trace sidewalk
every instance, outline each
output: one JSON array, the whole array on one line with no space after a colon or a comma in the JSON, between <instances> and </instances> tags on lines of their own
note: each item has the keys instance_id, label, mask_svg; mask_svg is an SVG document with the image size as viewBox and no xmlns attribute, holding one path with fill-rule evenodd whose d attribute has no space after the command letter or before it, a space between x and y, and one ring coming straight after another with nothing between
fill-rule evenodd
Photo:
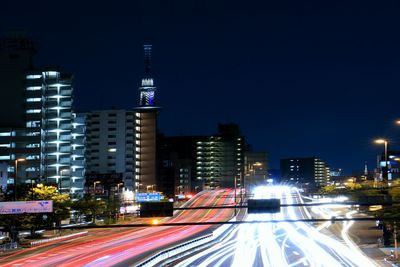
<instances>
[{"instance_id":1,"label":"sidewalk","mask_svg":"<svg viewBox=\"0 0 400 267\"><path fill-rule=\"evenodd\" d=\"M365 221L363 222L355 222L349 230L348 235L356 245L357 244L361 251L367 255L367 256L376 261L379 266L393 266L385 260L390 258L390 249L387 255L386 251L381 248L379 244L379 240L382 236L382 230L377 229L374 221Z\"/></svg>"}]
</instances>

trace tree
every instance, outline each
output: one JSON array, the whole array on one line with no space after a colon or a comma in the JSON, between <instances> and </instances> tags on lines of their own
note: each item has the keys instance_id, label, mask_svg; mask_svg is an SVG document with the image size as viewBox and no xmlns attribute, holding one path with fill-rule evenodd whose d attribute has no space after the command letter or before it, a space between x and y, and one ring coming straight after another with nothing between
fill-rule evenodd
<instances>
[{"instance_id":1,"label":"tree","mask_svg":"<svg viewBox=\"0 0 400 267\"><path fill-rule=\"evenodd\" d=\"M89 195L85 195L84 197L78 200L73 202L72 205L73 210L79 215L77 216L81 216L84 214L88 215L90 214L92 218L92 223L95 224L95 220L97 215L103 214L107 209L107 205L105 201L101 200Z\"/></svg>"},{"instance_id":2,"label":"tree","mask_svg":"<svg viewBox=\"0 0 400 267\"><path fill-rule=\"evenodd\" d=\"M331 194L335 193L336 189L336 186L334 185L327 185L325 186L320 189L320 193L323 194Z\"/></svg>"},{"instance_id":3,"label":"tree","mask_svg":"<svg viewBox=\"0 0 400 267\"><path fill-rule=\"evenodd\" d=\"M58 191L57 187L53 186L49 186L41 184L39 184L31 190L30 195L30 199L39 200L53 200L53 213L47 216L47 220L46 221L45 226L49 226L49 224L54 223L59 226L61 221L70 217L70 209L71 203L69 194L63 194ZM42 217L44 216L38 215L34 215L37 217Z\"/></svg>"},{"instance_id":4,"label":"tree","mask_svg":"<svg viewBox=\"0 0 400 267\"><path fill-rule=\"evenodd\" d=\"M27 228L31 229L31 236L34 236L37 229L53 226L53 223L56 223L56 225L60 225L60 221L69 217L70 215L70 199L68 194L62 194L58 192L57 187L39 184L35 187L31 187L23 200L53 200L53 213L49 214L27 214L9 215L5 215L0 217L0 226L1 226L12 235L13 234L13 227L20 228Z\"/></svg>"}]
</instances>

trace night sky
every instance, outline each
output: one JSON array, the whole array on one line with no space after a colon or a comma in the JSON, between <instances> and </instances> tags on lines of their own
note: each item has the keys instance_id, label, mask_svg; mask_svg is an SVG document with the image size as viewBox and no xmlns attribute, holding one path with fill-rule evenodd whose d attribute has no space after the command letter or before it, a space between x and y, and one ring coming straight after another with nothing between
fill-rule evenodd
<instances>
[{"instance_id":1,"label":"night sky","mask_svg":"<svg viewBox=\"0 0 400 267\"><path fill-rule=\"evenodd\" d=\"M268 151L272 168L279 168L279 158L295 156L319 156L334 168L344 168L348 174L354 169L362 169L365 161L374 168L376 155L384 149L371 142L376 137L389 137L393 146L399 146L400 128L392 122L400 116L400 5L398 1L269 1L148 0L133 1L62 1L2 1L0 9L0 32L3 36L8 30L26 30L34 41L37 48L36 62L38 66L56 65L75 75L75 106L77 110L105 109L114 106L118 108L132 108L138 104L138 86L143 73L143 43L153 44L153 71L157 88L157 104L163 107L159 122L160 129L168 135L198 135L216 133L217 123L236 122L255 150Z\"/></svg>"}]
</instances>

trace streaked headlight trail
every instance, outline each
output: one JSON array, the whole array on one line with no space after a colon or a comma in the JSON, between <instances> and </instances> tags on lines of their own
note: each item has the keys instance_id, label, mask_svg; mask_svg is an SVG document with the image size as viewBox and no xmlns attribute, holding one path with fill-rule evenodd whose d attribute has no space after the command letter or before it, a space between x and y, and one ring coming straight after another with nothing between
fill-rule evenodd
<instances>
[{"instance_id":1,"label":"streaked headlight trail","mask_svg":"<svg viewBox=\"0 0 400 267\"><path fill-rule=\"evenodd\" d=\"M210 266L231 266L236 267L259 266L330 266L378 266L368 258L353 244L346 240L346 232L353 222L347 222L343 227L342 235L347 245L334 238L319 232L319 228L305 222L259 223L239 225L221 242L176 264L175 266L199 266L203 267ZM298 190L287 186L268 186L255 188L254 198L280 198L282 203L288 204L301 203L302 199ZM246 217L246 221L297 219L310 218L311 216L305 207L297 207L289 206L282 209L280 213L272 214L250 214ZM351 217L351 212L346 215Z\"/></svg>"}]
</instances>

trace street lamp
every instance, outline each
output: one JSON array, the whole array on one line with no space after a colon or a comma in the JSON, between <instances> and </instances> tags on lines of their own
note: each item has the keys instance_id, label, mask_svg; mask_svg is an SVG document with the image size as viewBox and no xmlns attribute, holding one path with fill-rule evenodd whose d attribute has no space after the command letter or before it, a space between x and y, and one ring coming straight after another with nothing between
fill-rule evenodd
<instances>
[{"instance_id":1,"label":"street lamp","mask_svg":"<svg viewBox=\"0 0 400 267\"><path fill-rule=\"evenodd\" d=\"M148 193L149 189L150 188L151 188L151 192L154 192L154 184L150 185L148 185L146 186L147 190Z\"/></svg>"},{"instance_id":2,"label":"street lamp","mask_svg":"<svg viewBox=\"0 0 400 267\"><path fill-rule=\"evenodd\" d=\"M394 260L397 261L398 259L398 253L397 249L398 251L397 240L397 226L395 221L394 224L394 243L395 247L394 256Z\"/></svg>"},{"instance_id":3,"label":"street lamp","mask_svg":"<svg viewBox=\"0 0 400 267\"><path fill-rule=\"evenodd\" d=\"M102 182L98 181L94 181L94 196L96 196L96 184L100 184Z\"/></svg>"},{"instance_id":4,"label":"street lamp","mask_svg":"<svg viewBox=\"0 0 400 267\"><path fill-rule=\"evenodd\" d=\"M378 139L374 141L377 144L384 144L384 152L385 168L385 172L382 172L382 176L383 180L388 180L388 174L389 170L388 165L388 148L387 150L388 145L388 141L385 139Z\"/></svg>"},{"instance_id":5,"label":"street lamp","mask_svg":"<svg viewBox=\"0 0 400 267\"><path fill-rule=\"evenodd\" d=\"M237 204L236 200L237 194L236 189L237 191L237 178L238 177L234 176L234 207L235 205L234 210L234 216L238 215L237 214L236 206Z\"/></svg>"},{"instance_id":6,"label":"street lamp","mask_svg":"<svg viewBox=\"0 0 400 267\"><path fill-rule=\"evenodd\" d=\"M17 198L17 184L18 168L18 162L21 162L26 161L25 159L21 158L17 159L15 159L15 168L14 172L15 170L14 185L14 199L16 202Z\"/></svg>"},{"instance_id":7,"label":"street lamp","mask_svg":"<svg viewBox=\"0 0 400 267\"><path fill-rule=\"evenodd\" d=\"M121 185L123 185L122 181L121 183L118 183L117 186L117 192L119 196L119 189Z\"/></svg>"},{"instance_id":8,"label":"street lamp","mask_svg":"<svg viewBox=\"0 0 400 267\"><path fill-rule=\"evenodd\" d=\"M250 190L248 191L252 191L252 188L255 186L256 182L256 169L257 167L261 167L263 164L260 162L255 162L250 165L251 167L249 175L248 173L250 180L249 185L246 187Z\"/></svg>"},{"instance_id":9,"label":"street lamp","mask_svg":"<svg viewBox=\"0 0 400 267\"><path fill-rule=\"evenodd\" d=\"M180 185L178 186L177 187L177 194L180 195L181 194L181 190L182 186Z\"/></svg>"}]
</instances>

